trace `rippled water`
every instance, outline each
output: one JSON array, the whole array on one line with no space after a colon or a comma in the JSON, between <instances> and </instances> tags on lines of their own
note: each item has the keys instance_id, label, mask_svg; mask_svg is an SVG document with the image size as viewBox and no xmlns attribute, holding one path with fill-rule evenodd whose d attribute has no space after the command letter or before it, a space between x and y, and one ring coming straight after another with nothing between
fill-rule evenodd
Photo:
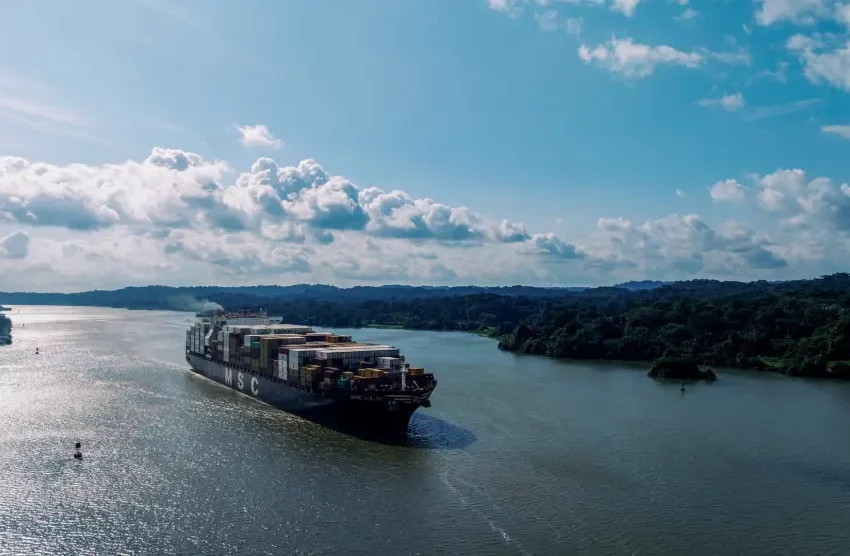
<instances>
[{"instance_id":1,"label":"rippled water","mask_svg":"<svg viewBox=\"0 0 850 556\"><path fill-rule=\"evenodd\" d=\"M670 554L850 555L850 385L747 373L724 373L716 384L692 385L687 391L646 378L642 370L619 364L566 363L499 352L491 340L463 334L376 330L346 331L363 340L387 341L403 348L413 363L437 372L439 383L431 408L416 412L409 446L389 446L360 439L298 419L189 373L182 355L187 314L82 308L22 307L12 313L14 345L0 348L0 554L495 554L647 555ZM74 441L83 442L84 460L72 459Z\"/></svg>"}]
</instances>

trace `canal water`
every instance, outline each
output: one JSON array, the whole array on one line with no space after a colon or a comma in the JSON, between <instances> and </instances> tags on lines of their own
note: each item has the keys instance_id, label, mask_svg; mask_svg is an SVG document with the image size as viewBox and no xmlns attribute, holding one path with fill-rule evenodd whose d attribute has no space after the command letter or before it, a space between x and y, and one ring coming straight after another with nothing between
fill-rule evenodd
<instances>
[{"instance_id":1,"label":"canal water","mask_svg":"<svg viewBox=\"0 0 850 556\"><path fill-rule=\"evenodd\" d=\"M382 330L337 330L363 341L392 343L402 348L412 363L436 373L439 383L431 408L416 412L407 445L388 445L362 439L291 416L189 373L183 355L187 313L134 311L94 308L18 307L12 312L14 344L0 348L0 555L125 554L604 555L850 555L850 384L741 372L724 372L716 383L681 387L647 379L645 366L614 363L562 362L499 352L494 341L468 334ZM84 459L72 458L76 440L82 441Z\"/></svg>"}]
</instances>

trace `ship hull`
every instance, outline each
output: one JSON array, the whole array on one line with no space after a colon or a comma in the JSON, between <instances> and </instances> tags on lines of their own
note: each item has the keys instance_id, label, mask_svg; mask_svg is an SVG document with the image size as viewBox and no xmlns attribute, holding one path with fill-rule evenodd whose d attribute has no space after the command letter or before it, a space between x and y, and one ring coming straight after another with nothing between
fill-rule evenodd
<instances>
[{"instance_id":1,"label":"ship hull","mask_svg":"<svg viewBox=\"0 0 850 556\"><path fill-rule=\"evenodd\" d=\"M429 403L431 391L420 395L378 394L352 393L346 390L323 392L310 392L304 389L289 385L282 381L259 373L234 368L187 351L186 359L192 371L202 376L282 410L334 428L340 425L363 432L406 434L410 419L420 405Z\"/></svg>"}]
</instances>

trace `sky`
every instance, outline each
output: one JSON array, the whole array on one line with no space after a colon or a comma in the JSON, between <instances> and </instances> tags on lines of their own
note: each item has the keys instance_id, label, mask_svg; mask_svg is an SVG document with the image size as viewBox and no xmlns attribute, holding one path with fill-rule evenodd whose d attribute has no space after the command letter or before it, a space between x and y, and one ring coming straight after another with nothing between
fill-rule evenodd
<instances>
[{"instance_id":1,"label":"sky","mask_svg":"<svg viewBox=\"0 0 850 556\"><path fill-rule=\"evenodd\" d=\"M792 279L848 270L850 216L850 0L249 0L239 3L216 0L31 0L1 3L0 56L0 291L70 291L152 284L508 284L590 286L645 279Z\"/></svg>"}]
</instances>

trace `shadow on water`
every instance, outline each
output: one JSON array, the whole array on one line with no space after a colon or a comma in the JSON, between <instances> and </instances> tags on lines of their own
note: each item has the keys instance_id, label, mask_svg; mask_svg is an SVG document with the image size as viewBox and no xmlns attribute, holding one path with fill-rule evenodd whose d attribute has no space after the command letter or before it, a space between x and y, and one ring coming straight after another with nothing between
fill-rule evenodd
<instances>
[{"instance_id":1,"label":"shadow on water","mask_svg":"<svg viewBox=\"0 0 850 556\"><path fill-rule=\"evenodd\" d=\"M412 417L409 425L407 434L389 433L376 430L360 424L345 420L334 415L301 417L334 431L351 436L360 440L386 445L417 449L436 450L457 450L467 448L478 439L472 431L438 418L422 413L420 408Z\"/></svg>"}]
</instances>

